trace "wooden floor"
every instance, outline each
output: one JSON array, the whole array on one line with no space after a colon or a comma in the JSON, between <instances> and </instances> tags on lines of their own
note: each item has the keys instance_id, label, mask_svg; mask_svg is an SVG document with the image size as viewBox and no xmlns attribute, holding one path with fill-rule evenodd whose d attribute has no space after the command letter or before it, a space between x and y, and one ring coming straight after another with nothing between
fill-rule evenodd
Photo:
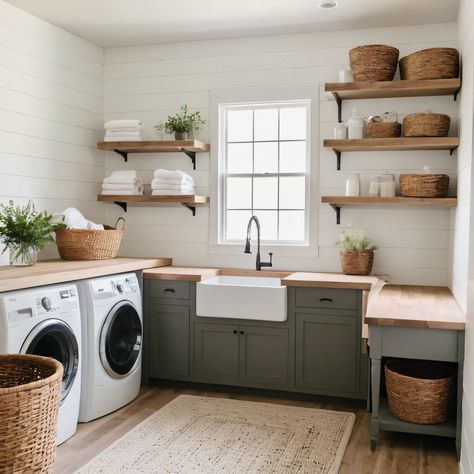
<instances>
[{"instance_id":1,"label":"wooden floor","mask_svg":"<svg viewBox=\"0 0 474 474\"><path fill-rule=\"evenodd\" d=\"M332 399L229 388L223 389L167 383L143 388L138 398L126 407L98 420L79 425L76 435L58 448L57 460L55 474L65 474L72 473L151 414L181 394L185 394L236 399L306 407L350 411L356 414L356 421L339 474L413 474L417 473L430 474L447 474L459 472L455 453L454 440L443 438L383 432L380 434L377 449L372 453L369 448L369 415L363 402L337 399Z\"/></svg>"}]
</instances>

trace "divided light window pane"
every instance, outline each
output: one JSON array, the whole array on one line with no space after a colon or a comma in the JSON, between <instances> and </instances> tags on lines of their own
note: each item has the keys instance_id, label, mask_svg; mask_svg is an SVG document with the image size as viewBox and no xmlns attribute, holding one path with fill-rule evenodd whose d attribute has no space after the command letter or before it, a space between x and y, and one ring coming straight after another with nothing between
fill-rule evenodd
<instances>
[{"instance_id":1,"label":"divided light window pane","mask_svg":"<svg viewBox=\"0 0 474 474\"><path fill-rule=\"evenodd\" d=\"M252 215L257 215L261 225L261 237L263 241L279 243L306 243L309 213L307 208L308 198L309 147L308 143L310 124L308 123L310 100L267 104L244 104L224 106L224 120L219 124L227 129L221 129L224 145L225 157L223 165L222 224L221 235L224 241L244 241L248 222ZM256 233L253 228L252 239L256 238Z\"/></svg>"}]
</instances>

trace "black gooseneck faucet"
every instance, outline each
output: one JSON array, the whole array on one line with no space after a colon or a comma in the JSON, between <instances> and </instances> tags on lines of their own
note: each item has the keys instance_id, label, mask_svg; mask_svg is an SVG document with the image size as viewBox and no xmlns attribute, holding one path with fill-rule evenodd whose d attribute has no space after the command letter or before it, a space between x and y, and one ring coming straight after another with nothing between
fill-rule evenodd
<instances>
[{"instance_id":1,"label":"black gooseneck faucet","mask_svg":"<svg viewBox=\"0 0 474 474\"><path fill-rule=\"evenodd\" d=\"M272 253L269 253L270 258L270 262L261 262L260 251L260 225L259 221L257 217L253 215L250 219L248 223L247 230L247 234L244 253L251 254L250 245L250 237L252 222L253 221L255 222L257 230L257 245L256 266L256 271L260 271L262 267L272 267Z\"/></svg>"}]
</instances>

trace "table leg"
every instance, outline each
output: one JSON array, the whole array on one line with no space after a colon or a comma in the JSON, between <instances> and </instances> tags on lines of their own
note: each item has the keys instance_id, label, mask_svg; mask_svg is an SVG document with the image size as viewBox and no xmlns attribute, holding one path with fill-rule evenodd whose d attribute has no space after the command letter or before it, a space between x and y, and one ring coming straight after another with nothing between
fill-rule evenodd
<instances>
[{"instance_id":1,"label":"table leg","mask_svg":"<svg viewBox=\"0 0 474 474\"><path fill-rule=\"evenodd\" d=\"M371 389L372 415L370 425L370 447L372 451L375 450L378 437L379 429L379 412L380 394L381 372L381 358L371 358L371 383L372 391Z\"/></svg>"}]
</instances>

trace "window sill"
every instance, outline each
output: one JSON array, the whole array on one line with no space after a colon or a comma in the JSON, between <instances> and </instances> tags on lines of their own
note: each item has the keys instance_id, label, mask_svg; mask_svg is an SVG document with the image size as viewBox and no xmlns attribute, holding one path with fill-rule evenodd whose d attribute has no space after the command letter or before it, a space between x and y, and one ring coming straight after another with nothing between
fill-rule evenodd
<instances>
[{"instance_id":1,"label":"window sill","mask_svg":"<svg viewBox=\"0 0 474 474\"><path fill-rule=\"evenodd\" d=\"M261 248L260 251L262 256L268 254L269 252L273 252L274 256L283 257L287 257L318 258L319 254L319 247L315 245L304 244L300 245L275 245L261 244ZM244 242L241 243L243 244L231 243L220 244L214 243L209 244L209 254L228 255L241 255L244 251ZM256 253L256 244L252 244L252 253Z\"/></svg>"}]
</instances>

